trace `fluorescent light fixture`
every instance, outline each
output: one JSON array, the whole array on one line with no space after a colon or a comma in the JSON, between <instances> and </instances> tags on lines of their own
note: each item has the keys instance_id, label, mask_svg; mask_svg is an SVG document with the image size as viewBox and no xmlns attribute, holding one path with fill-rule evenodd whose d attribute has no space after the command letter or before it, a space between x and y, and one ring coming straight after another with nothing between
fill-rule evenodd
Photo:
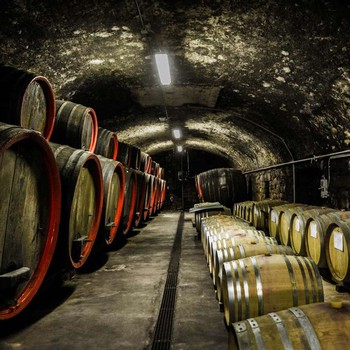
<instances>
[{"instance_id":1,"label":"fluorescent light fixture","mask_svg":"<svg viewBox=\"0 0 350 350\"><path fill-rule=\"evenodd\" d=\"M177 147L177 151L179 152L183 152L183 146L182 145L178 145Z\"/></svg>"},{"instance_id":2,"label":"fluorescent light fixture","mask_svg":"<svg viewBox=\"0 0 350 350\"><path fill-rule=\"evenodd\" d=\"M176 139L180 139L181 137L181 133L180 129L173 129L173 134L175 138Z\"/></svg>"},{"instance_id":3,"label":"fluorescent light fixture","mask_svg":"<svg viewBox=\"0 0 350 350\"><path fill-rule=\"evenodd\" d=\"M170 85L171 81L169 65L168 56L167 54L155 54L155 58L159 76L162 85Z\"/></svg>"}]
</instances>

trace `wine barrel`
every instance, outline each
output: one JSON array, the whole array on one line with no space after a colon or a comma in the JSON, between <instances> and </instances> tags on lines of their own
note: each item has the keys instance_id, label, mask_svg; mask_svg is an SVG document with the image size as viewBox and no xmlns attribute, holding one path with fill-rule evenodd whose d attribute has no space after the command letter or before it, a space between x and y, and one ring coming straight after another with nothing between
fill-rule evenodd
<instances>
[{"instance_id":1,"label":"wine barrel","mask_svg":"<svg viewBox=\"0 0 350 350\"><path fill-rule=\"evenodd\" d=\"M130 149L130 156L131 158L129 164L130 167L136 170L140 170L141 160L141 151L138 147L131 145L129 145Z\"/></svg>"},{"instance_id":2,"label":"wine barrel","mask_svg":"<svg viewBox=\"0 0 350 350\"><path fill-rule=\"evenodd\" d=\"M279 255L257 255L259 256L250 257L224 263L222 273L221 283L226 324L229 326L231 323L250 318L285 309L289 307L311 303L320 302L324 300L322 281L320 274L316 265L312 260L306 257Z\"/></svg>"},{"instance_id":3,"label":"wine barrel","mask_svg":"<svg viewBox=\"0 0 350 350\"><path fill-rule=\"evenodd\" d=\"M145 173L146 181L146 189L147 187L146 194L144 207L143 214L143 220L146 221L149 217L149 210L150 202L152 197L153 189L153 175Z\"/></svg>"},{"instance_id":4,"label":"wine barrel","mask_svg":"<svg viewBox=\"0 0 350 350\"><path fill-rule=\"evenodd\" d=\"M153 175L152 175L150 180L151 184L151 191L148 204L148 217L151 216L154 210L154 206L156 194L157 188L157 181L155 176Z\"/></svg>"},{"instance_id":5,"label":"wine barrel","mask_svg":"<svg viewBox=\"0 0 350 350\"><path fill-rule=\"evenodd\" d=\"M130 145L124 142L120 142L120 140L118 144L118 149L117 160L123 164L125 166L126 166L130 167L131 161L131 150Z\"/></svg>"},{"instance_id":6,"label":"wine barrel","mask_svg":"<svg viewBox=\"0 0 350 350\"><path fill-rule=\"evenodd\" d=\"M210 237L208 242L209 270L210 274L213 274L213 267L216 254L217 250L226 249L233 247L240 244L249 243L264 243L272 245L276 245L278 244L275 238L270 237L266 237L263 231L253 230L247 230L241 229L233 233L227 237L216 239L216 236Z\"/></svg>"},{"instance_id":7,"label":"wine barrel","mask_svg":"<svg viewBox=\"0 0 350 350\"><path fill-rule=\"evenodd\" d=\"M151 172L152 166L152 160L151 156L146 153L142 151L141 150L140 165L140 170L148 174Z\"/></svg>"},{"instance_id":8,"label":"wine barrel","mask_svg":"<svg viewBox=\"0 0 350 350\"><path fill-rule=\"evenodd\" d=\"M50 142L50 146L54 153L57 165L60 172L62 187L62 206L60 230L58 241L58 249L56 249L54 258L55 262L54 266L56 269L61 268L72 268L79 269L84 265L94 245L100 224L103 205L103 182L101 166L98 157L90 152L75 149L69 146L56 144Z\"/></svg>"},{"instance_id":9,"label":"wine barrel","mask_svg":"<svg viewBox=\"0 0 350 350\"><path fill-rule=\"evenodd\" d=\"M97 118L95 112L92 108L88 107L68 101L57 100L56 109L56 116L55 125L52 136L51 141L60 144L64 144L74 148L93 152L95 149L97 140L98 126Z\"/></svg>"},{"instance_id":10,"label":"wine barrel","mask_svg":"<svg viewBox=\"0 0 350 350\"><path fill-rule=\"evenodd\" d=\"M290 244L294 252L298 255L307 256L305 241L306 243L307 229L307 225L310 220L315 217L326 213L335 211L334 209L328 208L318 207L320 208L316 208L299 212L293 212L290 222Z\"/></svg>"},{"instance_id":11,"label":"wine barrel","mask_svg":"<svg viewBox=\"0 0 350 350\"><path fill-rule=\"evenodd\" d=\"M112 244L116 236L123 212L125 180L124 167L120 162L100 156L98 156L102 169L104 192L103 209L101 218L100 229L104 242L108 245Z\"/></svg>"},{"instance_id":12,"label":"wine barrel","mask_svg":"<svg viewBox=\"0 0 350 350\"><path fill-rule=\"evenodd\" d=\"M331 219L326 232L326 239L325 248L327 264L332 276L332 279L336 282L346 285L350 285L350 214L350 210L345 212L337 212L326 214Z\"/></svg>"},{"instance_id":13,"label":"wine barrel","mask_svg":"<svg viewBox=\"0 0 350 350\"><path fill-rule=\"evenodd\" d=\"M159 166L160 166L159 163L158 163L154 161L152 161L151 175L152 174L154 176L156 176L158 172Z\"/></svg>"},{"instance_id":14,"label":"wine barrel","mask_svg":"<svg viewBox=\"0 0 350 350\"><path fill-rule=\"evenodd\" d=\"M106 158L109 158L115 160L117 159L118 149L118 140L117 135L116 133L106 129L99 127L98 130L97 143L96 141L95 153L102 156Z\"/></svg>"},{"instance_id":15,"label":"wine barrel","mask_svg":"<svg viewBox=\"0 0 350 350\"><path fill-rule=\"evenodd\" d=\"M50 83L45 77L21 70L11 67L0 65L0 121L10 124L15 124L27 129L32 129L40 132L49 141L54 127L56 103L55 96Z\"/></svg>"},{"instance_id":16,"label":"wine barrel","mask_svg":"<svg viewBox=\"0 0 350 350\"><path fill-rule=\"evenodd\" d=\"M285 204L278 206L272 207L272 208L269 215L268 224L268 229L270 236L274 237L280 242L279 232L280 222L280 217L283 212L289 208L291 208L299 206L301 204L293 203L287 203L289 204Z\"/></svg>"},{"instance_id":17,"label":"wine barrel","mask_svg":"<svg viewBox=\"0 0 350 350\"><path fill-rule=\"evenodd\" d=\"M265 232L268 228L268 218L272 207L284 204L288 204L287 203L286 201L269 199L262 201L253 203L252 212L252 225L258 229L265 230Z\"/></svg>"},{"instance_id":18,"label":"wine barrel","mask_svg":"<svg viewBox=\"0 0 350 350\"><path fill-rule=\"evenodd\" d=\"M161 191L160 204L160 210L164 207L166 196L167 184L166 180L162 179Z\"/></svg>"},{"instance_id":19,"label":"wine barrel","mask_svg":"<svg viewBox=\"0 0 350 350\"><path fill-rule=\"evenodd\" d=\"M134 217L134 221L133 223L135 227L139 227L139 226L143 219L143 213L145 205L146 195L148 189L147 186L147 182L146 175L143 171L135 170L135 174L137 179L137 196L136 200Z\"/></svg>"},{"instance_id":20,"label":"wine barrel","mask_svg":"<svg viewBox=\"0 0 350 350\"><path fill-rule=\"evenodd\" d=\"M325 252L326 235L328 227L331 222L331 219L328 215L329 213L319 215L310 217L307 221L305 230L306 230L305 246L306 250L306 255L313 259L319 268L323 268L328 269Z\"/></svg>"},{"instance_id":21,"label":"wine barrel","mask_svg":"<svg viewBox=\"0 0 350 350\"><path fill-rule=\"evenodd\" d=\"M271 244L267 242L258 242L253 241L249 242L241 243L235 246L216 250L213 267L213 282L217 289L217 297L219 302L222 302L222 290L220 281L222 277L222 268L224 263L230 261L236 260L253 256L265 254L266 255L271 254L294 255L293 251L290 247L276 244Z\"/></svg>"},{"instance_id":22,"label":"wine barrel","mask_svg":"<svg viewBox=\"0 0 350 350\"><path fill-rule=\"evenodd\" d=\"M0 123L0 231L0 320L12 318L21 312L30 302L37 293L47 273L57 242L61 203L61 190L60 179L54 156L46 140L34 131L11 125Z\"/></svg>"},{"instance_id":23,"label":"wine barrel","mask_svg":"<svg viewBox=\"0 0 350 350\"><path fill-rule=\"evenodd\" d=\"M278 349L319 350L323 349L328 350L349 349L349 336L347 331L350 326L350 303L347 301L335 301L328 303L318 303L289 308L285 310L269 313L269 314L234 323L229 327L229 350L260 349Z\"/></svg>"},{"instance_id":24,"label":"wine barrel","mask_svg":"<svg viewBox=\"0 0 350 350\"><path fill-rule=\"evenodd\" d=\"M279 226L279 239L282 245L290 245L290 243L291 221L295 214L300 213L306 210L314 209L319 207L307 205L305 204L298 205L298 206L284 210L280 215Z\"/></svg>"},{"instance_id":25,"label":"wine barrel","mask_svg":"<svg viewBox=\"0 0 350 350\"><path fill-rule=\"evenodd\" d=\"M121 232L125 235L129 232L132 227L133 222L136 203L137 195L137 178L135 172L132 168L126 166L124 167L125 173L125 188L124 190L125 194L123 212L123 217L121 227Z\"/></svg>"}]
</instances>

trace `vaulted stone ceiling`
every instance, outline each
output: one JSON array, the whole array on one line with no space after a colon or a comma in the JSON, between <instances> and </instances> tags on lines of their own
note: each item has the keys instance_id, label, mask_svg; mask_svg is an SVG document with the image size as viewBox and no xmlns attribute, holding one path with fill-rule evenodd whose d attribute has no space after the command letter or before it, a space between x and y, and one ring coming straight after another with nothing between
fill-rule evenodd
<instances>
[{"instance_id":1,"label":"vaulted stone ceiling","mask_svg":"<svg viewBox=\"0 0 350 350\"><path fill-rule=\"evenodd\" d=\"M346 0L298 0L294 1L250 0L204 0L200 1L98 0L2 0L0 18L0 62L44 75L49 79L58 98L67 99L92 107L96 110L100 125L117 131L120 140L131 143L152 154L164 151L171 151L175 148L170 129L179 125L184 131L183 143L187 148L204 150L230 159L232 166L247 170L291 160L287 145L295 159L346 149L350 142L350 7ZM172 86L160 87L152 55L159 50L168 53L171 64Z\"/></svg>"}]
</instances>

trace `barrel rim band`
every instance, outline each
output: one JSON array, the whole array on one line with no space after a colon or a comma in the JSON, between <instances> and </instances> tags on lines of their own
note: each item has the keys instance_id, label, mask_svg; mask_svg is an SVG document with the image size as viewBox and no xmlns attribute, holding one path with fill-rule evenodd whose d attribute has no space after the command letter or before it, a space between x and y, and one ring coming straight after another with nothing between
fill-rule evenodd
<instances>
[{"instance_id":1,"label":"barrel rim band","mask_svg":"<svg viewBox=\"0 0 350 350\"><path fill-rule=\"evenodd\" d=\"M324 293L322 281L322 278L318 268L316 264L313 259L308 259L308 261L311 265L313 269L314 273L316 277L318 289L318 301L324 301Z\"/></svg>"},{"instance_id":2,"label":"barrel rim band","mask_svg":"<svg viewBox=\"0 0 350 350\"><path fill-rule=\"evenodd\" d=\"M261 332L257 321L253 318L248 318L247 321L249 325L250 326L256 341L257 347L260 350L264 350L266 349L265 344L261 335Z\"/></svg>"},{"instance_id":3,"label":"barrel rim band","mask_svg":"<svg viewBox=\"0 0 350 350\"><path fill-rule=\"evenodd\" d=\"M275 323L277 329L281 340L285 350L292 350L294 349L287 332L283 321L280 316L276 313L269 313L268 315L270 316Z\"/></svg>"},{"instance_id":4,"label":"barrel rim band","mask_svg":"<svg viewBox=\"0 0 350 350\"><path fill-rule=\"evenodd\" d=\"M311 350L322 350L322 348L319 342L319 340L313 326L312 325L309 319L301 309L296 307L295 307L287 309L295 316L295 317L297 321L300 325L303 330L304 330L305 338L309 345Z\"/></svg>"},{"instance_id":5,"label":"barrel rim band","mask_svg":"<svg viewBox=\"0 0 350 350\"><path fill-rule=\"evenodd\" d=\"M243 282L243 287L245 303L245 317L246 319L249 318L250 314L250 305L249 300L250 302L249 295L249 285L247 279L247 275L245 266L243 261L241 259L238 260L242 272Z\"/></svg>"},{"instance_id":6,"label":"barrel rim band","mask_svg":"<svg viewBox=\"0 0 350 350\"><path fill-rule=\"evenodd\" d=\"M297 306L298 304L298 297L296 285L296 282L293 268L287 256L286 255L282 255L282 256L285 261L289 274L290 280L292 287L293 306Z\"/></svg>"},{"instance_id":7,"label":"barrel rim band","mask_svg":"<svg viewBox=\"0 0 350 350\"><path fill-rule=\"evenodd\" d=\"M253 265L256 282L256 287L258 299L258 309L259 315L263 315L264 314L263 295L263 288L260 273L260 271L258 267L256 258L253 256L254 257L250 257L250 259Z\"/></svg>"},{"instance_id":8,"label":"barrel rim band","mask_svg":"<svg viewBox=\"0 0 350 350\"><path fill-rule=\"evenodd\" d=\"M297 256L293 256L299 265L300 271L302 275L304 286L305 299L305 303L308 304L310 303L310 292L308 282L303 264L302 264L301 260L303 260L307 266L306 258L305 260L304 258ZM313 298L314 302L315 295L315 291L314 286L312 283L313 280L312 273L310 274L311 271L310 270L308 265L308 271L309 273L312 286Z\"/></svg>"}]
</instances>

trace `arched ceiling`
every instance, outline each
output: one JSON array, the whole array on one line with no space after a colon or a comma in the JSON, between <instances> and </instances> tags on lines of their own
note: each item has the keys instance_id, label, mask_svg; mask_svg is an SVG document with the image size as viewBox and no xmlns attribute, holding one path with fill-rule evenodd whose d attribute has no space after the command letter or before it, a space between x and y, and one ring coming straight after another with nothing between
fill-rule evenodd
<instances>
[{"instance_id":1,"label":"arched ceiling","mask_svg":"<svg viewBox=\"0 0 350 350\"><path fill-rule=\"evenodd\" d=\"M350 142L350 6L346 0L296 0L291 2L266 0L207 0L197 1L103 0L50 0L2 0L0 18L0 62L44 75L50 80L58 98L67 99L93 107L97 113L100 125L117 131L120 140L133 144L152 154L175 149L171 129L176 125L184 131L183 143L186 147L204 150L228 158L234 167L247 170L291 160L283 141L296 159L311 155L346 149ZM153 56L159 49L168 53L171 65L172 86L160 87Z\"/></svg>"}]
</instances>

